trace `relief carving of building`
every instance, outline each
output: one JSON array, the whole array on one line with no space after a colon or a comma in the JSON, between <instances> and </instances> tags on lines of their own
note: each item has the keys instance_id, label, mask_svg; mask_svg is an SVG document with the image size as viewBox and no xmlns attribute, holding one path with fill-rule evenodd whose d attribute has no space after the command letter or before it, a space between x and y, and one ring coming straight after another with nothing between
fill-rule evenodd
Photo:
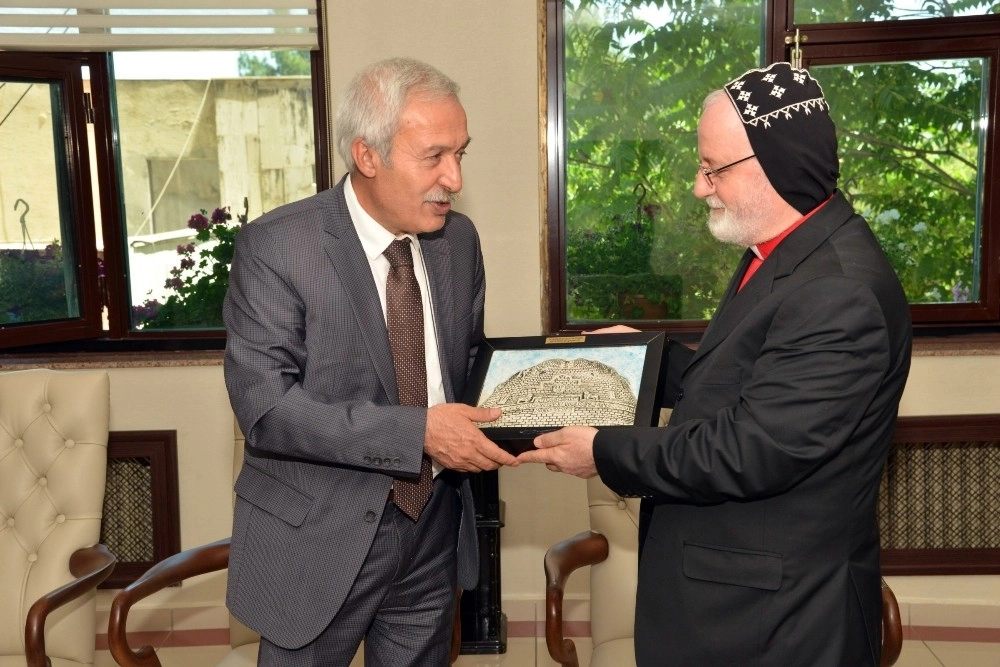
<instances>
[{"instance_id":1,"label":"relief carving of building","mask_svg":"<svg viewBox=\"0 0 1000 667\"><path fill-rule=\"evenodd\" d=\"M501 418L488 426L495 427L557 427L576 424L597 425L633 425L637 400L627 380L614 369L605 364L587 359L550 359L518 372L497 386L493 393L481 404L485 407L500 407L503 411Z\"/></svg>"}]
</instances>

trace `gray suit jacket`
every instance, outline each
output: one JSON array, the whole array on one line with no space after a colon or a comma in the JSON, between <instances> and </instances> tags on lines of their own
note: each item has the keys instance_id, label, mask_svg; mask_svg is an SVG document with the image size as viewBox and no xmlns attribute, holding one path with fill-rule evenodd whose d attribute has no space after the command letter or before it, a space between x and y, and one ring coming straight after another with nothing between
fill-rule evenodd
<instances>
[{"instance_id":1,"label":"gray suit jacket","mask_svg":"<svg viewBox=\"0 0 1000 667\"><path fill-rule=\"evenodd\" d=\"M594 453L602 480L622 493L644 496L636 632L639 665L665 665L857 667L878 664L881 627L879 548L876 506L878 488L910 362L911 326L907 302L897 279L865 221L839 193L828 204L785 239L738 294L736 288L750 258L748 253L695 353L670 347L687 357L680 377L664 385L681 387L667 428L598 433Z\"/></svg>"},{"instance_id":2,"label":"gray suit jacket","mask_svg":"<svg viewBox=\"0 0 1000 667\"><path fill-rule=\"evenodd\" d=\"M327 626L341 606L375 536L394 475L419 473L427 409L400 406L384 317L372 273L349 214L341 181L335 188L279 208L243 228L238 237L223 314L228 332L224 374L234 412L246 437L245 463L237 480L227 602L236 618L281 647L298 648L312 640ZM485 280L478 233L469 219L453 211L440 231L419 237L429 279L445 392L449 403L461 399L470 365L482 336ZM474 508L467 478L461 484L463 503L458 552L459 586L472 589L477 579L478 558Z\"/></svg>"}]
</instances>

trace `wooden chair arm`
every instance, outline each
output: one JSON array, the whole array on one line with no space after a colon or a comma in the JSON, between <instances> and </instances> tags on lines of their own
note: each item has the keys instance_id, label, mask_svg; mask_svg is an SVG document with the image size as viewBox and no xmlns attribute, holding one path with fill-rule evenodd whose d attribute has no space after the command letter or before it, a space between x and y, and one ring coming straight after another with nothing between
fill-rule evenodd
<instances>
[{"instance_id":1,"label":"wooden chair arm","mask_svg":"<svg viewBox=\"0 0 1000 667\"><path fill-rule=\"evenodd\" d=\"M900 654L902 646L902 626L898 602L893 592L883 578L881 582L882 606L882 653L879 667L890 667L895 664Z\"/></svg>"},{"instance_id":2,"label":"wooden chair arm","mask_svg":"<svg viewBox=\"0 0 1000 667\"><path fill-rule=\"evenodd\" d=\"M199 546L173 555L156 564L115 596L111 606L108 633L109 650L118 664L127 667L150 665L159 667L160 663L152 646L144 645L134 651L129 647L126 634L127 614L131 607L137 602L162 589L198 575L221 570L228 568L230 537L213 543Z\"/></svg>"},{"instance_id":3,"label":"wooden chair arm","mask_svg":"<svg viewBox=\"0 0 1000 667\"><path fill-rule=\"evenodd\" d=\"M76 579L48 593L37 600L30 607L26 618L25 631L25 653L28 667L47 667L48 661L45 650L45 624L47 617L52 611L94 589L111 575L118 559L102 544L76 550L70 558L70 572Z\"/></svg>"},{"instance_id":4,"label":"wooden chair arm","mask_svg":"<svg viewBox=\"0 0 1000 667\"><path fill-rule=\"evenodd\" d=\"M546 578L546 642L549 653L553 660L566 667L577 667L579 663L574 642L564 637L563 628L563 600L566 582L572 572L584 566L597 564L607 559L609 547L607 539L601 534L591 531L586 531L550 547L544 556L544 566Z\"/></svg>"}]
</instances>

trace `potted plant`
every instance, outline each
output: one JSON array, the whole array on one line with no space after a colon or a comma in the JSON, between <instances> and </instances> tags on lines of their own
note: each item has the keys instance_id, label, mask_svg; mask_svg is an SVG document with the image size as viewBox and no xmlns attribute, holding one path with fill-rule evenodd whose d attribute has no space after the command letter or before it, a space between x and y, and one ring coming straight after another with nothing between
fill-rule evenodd
<instances>
[{"instance_id":1,"label":"potted plant","mask_svg":"<svg viewBox=\"0 0 1000 667\"><path fill-rule=\"evenodd\" d=\"M237 224L231 224L232 216L228 207L215 209L210 215L205 209L189 217L188 227L196 231L195 242L176 246L180 259L179 264L172 269L164 287L172 292L163 303L156 299L150 299L132 308L133 324L139 329L192 328L219 328L223 326L222 307L229 283L229 271L235 248L236 236L248 218L248 202L244 198L244 213L237 215Z\"/></svg>"}]
</instances>

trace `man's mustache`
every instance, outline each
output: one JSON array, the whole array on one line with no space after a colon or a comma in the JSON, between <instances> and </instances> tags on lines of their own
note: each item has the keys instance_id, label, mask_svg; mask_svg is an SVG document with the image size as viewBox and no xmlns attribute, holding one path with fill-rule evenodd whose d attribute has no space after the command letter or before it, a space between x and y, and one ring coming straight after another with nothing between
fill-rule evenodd
<instances>
[{"instance_id":1,"label":"man's mustache","mask_svg":"<svg viewBox=\"0 0 1000 667\"><path fill-rule=\"evenodd\" d=\"M461 198L461 192L453 192L443 189L441 189L427 194L424 199L425 202L446 203L453 203Z\"/></svg>"}]
</instances>

